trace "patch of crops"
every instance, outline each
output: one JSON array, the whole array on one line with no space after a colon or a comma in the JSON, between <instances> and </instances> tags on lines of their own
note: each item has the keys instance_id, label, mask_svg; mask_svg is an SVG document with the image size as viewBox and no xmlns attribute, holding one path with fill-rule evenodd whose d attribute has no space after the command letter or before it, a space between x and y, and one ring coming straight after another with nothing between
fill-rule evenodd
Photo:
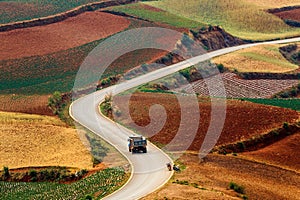
<instances>
[{"instance_id":1,"label":"patch of crops","mask_svg":"<svg viewBox=\"0 0 300 200\"><path fill-rule=\"evenodd\" d=\"M124 170L117 168L109 168L102 171L96 173L86 178L74 183L69 184L47 183L29 183L19 182L15 183L11 182L0 182L0 199L7 200L24 199L34 199L39 200L46 199L44 200L53 199L79 199L84 198L88 195L95 197L95 199L100 199L118 189L125 183L126 177Z\"/></svg>"},{"instance_id":2,"label":"patch of crops","mask_svg":"<svg viewBox=\"0 0 300 200\"><path fill-rule=\"evenodd\" d=\"M171 25L176 27L183 28L190 28L190 29L203 27L205 24L198 22L194 20L179 16L150 6L145 5L141 3L137 3L139 4L130 4L111 8L110 10L118 12L125 13L129 15L131 15L144 19L156 22L159 22Z\"/></svg>"},{"instance_id":3,"label":"patch of crops","mask_svg":"<svg viewBox=\"0 0 300 200\"><path fill-rule=\"evenodd\" d=\"M292 28L286 24L279 18L269 13L260 5L245 1L227 0L220 1L214 0L184 0L180 1L174 0L164 0L160 1L156 1L146 2L146 4L162 9L173 14L200 22L205 24L218 25L225 29L228 32L240 38L254 40L262 40L299 35L299 28Z\"/></svg>"},{"instance_id":4,"label":"patch of crops","mask_svg":"<svg viewBox=\"0 0 300 200\"><path fill-rule=\"evenodd\" d=\"M268 105L276 106L280 107L287 108L295 110L300 111L300 99L258 99L250 98L246 98L243 100L249 101L255 103L263 104Z\"/></svg>"},{"instance_id":5,"label":"patch of crops","mask_svg":"<svg viewBox=\"0 0 300 200\"><path fill-rule=\"evenodd\" d=\"M10 1L0 2L0 24L2 24L19 21L28 20L35 18L45 17L47 16L56 14L67 11L82 5L93 2L100 2L93 0L37 0L39 1L33 0L12 0Z\"/></svg>"}]
</instances>

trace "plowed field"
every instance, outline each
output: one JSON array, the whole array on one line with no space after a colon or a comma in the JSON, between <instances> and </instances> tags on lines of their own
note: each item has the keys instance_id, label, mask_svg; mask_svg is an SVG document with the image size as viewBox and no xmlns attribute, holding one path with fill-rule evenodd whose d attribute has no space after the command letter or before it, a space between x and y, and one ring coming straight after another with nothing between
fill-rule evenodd
<instances>
[{"instance_id":1,"label":"plowed field","mask_svg":"<svg viewBox=\"0 0 300 200\"><path fill-rule=\"evenodd\" d=\"M225 125L224 126L220 137L217 143L219 145L238 141L260 134L265 133L277 127L281 126L285 122L293 122L298 119L298 112L277 107L268 106L251 103L243 101L231 100L227 100L226 115ZM145 126L150 123L149 112L149 106L156 104L162 105L166 109L167 119L162 129L156 134L150 137L152 141L162 144L168 144L178 132L179 124L188 133L192 132L191 128L194 123L196 123L194 116L190 116L190 119L186 121L181 121L181 112L191 112L191 108L190 97L186 96L182 97L182 104L185 109L181 111L176 96L170 94L136 93L131 97L130 106L130 112L133 120L140 126ZM210 99L204 99L199 99L200 117L200 124L195 138L189 148L191 150L199 150L206 134L210 123L211 111ZM132 124L128 119L128 115L126 115L125 110L124 96L115 97L115 103L120 109L122 113L120 118L118 118L122 123L130 127ZM161 113L151 112L154 114L154 118L161 119ZM143 129L143 134L150 135L151 130L145 133ZM181 138L184 140L189 140L192 138ZM141 130L139 127L137 131Z\"/></svg>"},{"instance_id":2,"label":"plowed field","mask_svg":"<svg viewBox=\"0 0 300 200\"><path fill-rule=\"evenodd\" d=\"M130 21L122 17L101 12L87 12L60 22L43 26L21 29L0 33L0 38L2 38L0 42L0 60L12 59L37 55L43 55L67 49L85 44L97 40L101 39L125 29L130 25Z\"/></svg>"}]
</instances>

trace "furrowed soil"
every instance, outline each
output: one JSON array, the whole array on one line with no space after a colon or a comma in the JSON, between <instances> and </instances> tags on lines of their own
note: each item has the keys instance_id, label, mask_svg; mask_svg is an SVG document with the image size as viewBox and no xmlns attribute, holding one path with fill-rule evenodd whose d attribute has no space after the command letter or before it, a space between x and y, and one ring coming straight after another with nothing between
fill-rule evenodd
<instances>
[{"instance_id":1,"label":"furrowed soil","mask_svg":"<svg viewBox=\"0 0 300 200\"><path fill-rule=\"evenodd\" d=\"M68 49L88 43L97 40L108 37L108 36L126 29L130 25L130 21L126 18L97 11L95 12L87 12L74 17L69 18L61 22L56 23L43 26L21 29L0 33L0 38L6 38L0 41L0 60L13 59L38 55L44 55L59 51Z\"/></svg>"},{"instance_id":2,"label":"furrowed soil","mask_svg":"<svg viewBox=\"0 0 300 200\"><path fill-rule=\"evenodd\" d=\"M6 166L10 168L19 168L33 166L33 167L44 166L62 166L89 169L93 167L92 158L89 152L79 138L76 130L65 126L60 120L54 117L47 117L36 115L14 113L0 112L0 166Z\"/></svg>"},{"instance_id":3,"label":"furrowed soil","mask_svg":"<svg viewBox=\"0 0 300 200\"><path fill-rule=\"evenodd\" d=\"M282 167L300 172L300 159L298 155L298 154L300 147L300 133L296 133L281 140L273 144L259 150L251 152L246 152L241 154L247 158L259 161L260 162L265 162L273 165Z\"/></svg>"},{"instance_id":4,"label":"furrowed soil","mask_svg":"<svg viewBox=\"0 0 300 200\"><path fill-rule=\"evenodd\" d=\"M178 132L180 126L187 133L192 133L194 124L198 123L192 115L188 120L184 121L181 120L181 112L192 113L193 109L190 97L186 96L181 96L183 106L180 107L176 96L171 94L151 93L136 93L131 96L129 107L129 112L134 122L141 127L137 127L131 122L128 114L125 108L126 105L125 100L126 95L115 97L114 102L121 112L121 116L115 118L123 124L129 127L133 127L137 131L142 133L146 136L149 136L151 141L158 144L169 144ZM269 131L282 126L284 122L292 123L299 119L299 114L295 111L282 108L256 104L238 100L227 100L226 111L226 117L223 129L217 143L219 145L236 142L258 135L269 132ZM188 149L198 151L202 144L210 124L211 110L211 104L209 99L205 98L199 98L200 119L199 123L200 123L197 133L192 143ZM149 109L153 104L158 104L162 106L166 109L167 118L162 129L154 133L152 129L143 127L150 124ZM158 119L158 121L151 123L160 123L162 113L151 111L153 119ZM188 142L192 138L186 137L179 142L183 143ZM216 100L219 101L216 106L221 108L222 105L220 100Z\"/></svg>"},{"instance_id":5,"label":"furrowed soil","mask_svg":"<svg viewBox=\"0 0 300 200\"><path fill-rule=\"evenodd\" d=\"M230 155L216 155L210 154L200 162L198 155L195 153L187 153L180 158L180 162L187 167L181 172L175 172L175 174L169 182L162 188L143 198L143 200L158 199L237 199L241 199L241 195L229 189L229 183L232 182L244 187L245 195L250 199L299 199L300 192L298 187L300 180L300 176L299 172L291 171L257 162L252 161ZM297 157L296 153L292 154Z\"/></svg>"},{"instance_id":6,"label":"furrowed soil","mask_svg":"<svg viewBox=\"0 0 300 200\"><path fill-rule=\"evenodd\" d=\"M47 115L52 116L53 114L52 110L46 105L48 105L48 101L49 95L35 95L31 96L19 95L12 94L8 95L0 95L0 111L15 112L32 114Z\"/></svg>"},{"instance_id":7,"label":"furrowed soil","mask_svg":"<svg viewBox=\"0 0 300 200\"><path fill-rule=\"evenodd\" d=\"M275 13L274 14L279 17L283 19L288 19L300 22L300 9L294 9L292 10L286 11Z\"/></svg>"}]
</instances>

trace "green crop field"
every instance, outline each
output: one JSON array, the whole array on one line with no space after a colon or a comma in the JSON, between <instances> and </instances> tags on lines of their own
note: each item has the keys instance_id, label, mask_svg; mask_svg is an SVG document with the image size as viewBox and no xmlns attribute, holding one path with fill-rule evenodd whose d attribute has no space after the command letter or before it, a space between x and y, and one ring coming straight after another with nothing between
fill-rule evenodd
<instances>
[{"instance_id":1,"label":"green crop field","mask_svg":"<svg viewBox=\"0 0 300 200\"><path fill-rule=\"evenodd\" d=\"M19 21L28 20L35 18L43 17L67 11L79 6L82 5L93 2L100 2L93 0L13 0L9 1L0 1L0 24L2 24Z\"/></svg>"},{"instance_id":2,"label":"green crop field","mask_svg":"<svg viewBox=\"0 0 300 200\"><path fill-rule=\"evenodd\" d=\"M187 28L191 29L204 27L206 25L202 23L194 20L183 17L181 17L177 15L154 8L152 8L141 3L136 3L138 4L131 4L115 7L109 8L108 10L125 13L131 15L147 20L155 22L158 22L166 24L180 28Z\"/></svg>"},{"instance_id":3,"label":"green crop field","mask_svg":"<svg viewBox=\"0 0 300 200\"><path fill-rule=\"evenodd\" d=\"M268 105L276 106L280 107L287 108L295 110L300 111L300 99L249 99L247 98L243 100L249 101L255 103L263 104Z\"/></svg>"},{"instance_id":4,"label":"green crop field","mask_svg":"<svg viewBox=\"0 0 300 200\"><path fill-rule=\"evenodd\" d=\"M110 168L96 173L86 178L71 184L45 183L47 182L40 183L36 183L14 182L0 182L0 200L11 200L20 199L24 200L29 199L33 200L34 199L38 200L47 199L82 199L89 195L96 199L100 199L116 190L122 186L125 182L127 180L127 176L123 170L116 168Z\"/></svg>"},{"instance_id":5,"label":"green crop field","mask_svg":"<svg viewBox=\"0 0 300 200\"><path fill-rule=\"evenodd\" d=\"M227 31L235 36L245 39L258 40L265 40L300 35L300 28L293 28L287 25L279 18L265 11L260 5L243 0L239 1L233 0L184 0L179 1L175 0L164 0L160 1L156 1L146 2L144 3L164 10L170 13L183 17L195 20L204 24L219 25Z\"/></svg>"}]
</instances>

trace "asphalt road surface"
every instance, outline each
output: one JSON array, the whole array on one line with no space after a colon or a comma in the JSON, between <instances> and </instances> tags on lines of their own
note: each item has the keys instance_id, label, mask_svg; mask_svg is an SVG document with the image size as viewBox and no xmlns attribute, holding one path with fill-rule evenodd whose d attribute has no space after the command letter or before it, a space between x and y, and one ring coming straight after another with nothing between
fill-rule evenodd
<instances>
[{"instance_id":1,"label":"asphalt road surface","mask_svg":"<svg viewBox=\"0 0 300 200\"><path fill-rule=\"evenodd\" d=\"M294 38L292 39L250 44L227 48L208 53L204 55L198 56L182 62L157 70L119 84L93 93L85 96L73 102L70 108L70 113L74 120L92 131L103 138L118 149L129 161L132 167L132 176L125 186L114 193L106 197L105 199L125 200L128 199L138 199L156 190L169 180L173 173L167 170L166 163L171 162L171 160L168 156L153 145L148 142L148 152L145 154L132 154L128 152L128 146L127 138L134 133L133 132L111 121L99 114L98 107L99 103L104 100L105 95L112 93L114 95L140 85L163 77L193 65L211 58L241 49L262 44L276 44L300 41L300 38Z\"/></svg>"}]
</instances>

